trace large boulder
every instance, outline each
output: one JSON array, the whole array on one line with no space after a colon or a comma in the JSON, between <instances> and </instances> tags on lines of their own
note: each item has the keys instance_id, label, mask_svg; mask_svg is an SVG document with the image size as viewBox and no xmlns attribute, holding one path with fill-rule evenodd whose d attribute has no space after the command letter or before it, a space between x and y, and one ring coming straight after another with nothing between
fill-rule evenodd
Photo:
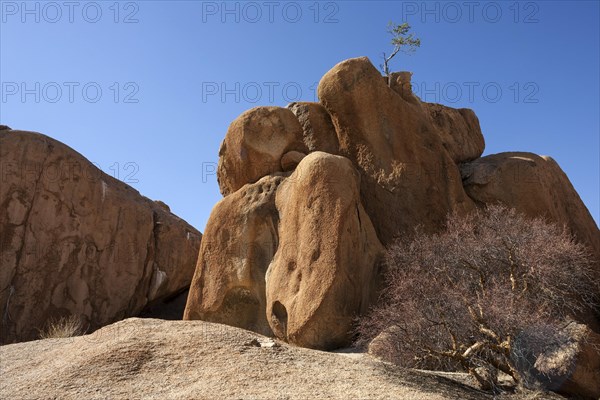
<instances>
[{"instance_id":1,"label":"large boulder","mask_svg":"<svg viewBox=\"0 0 600 400\"><path fill-rule=\"evenodd\" d=\"M236 191L246 184L255 182L267 175L282 171L281 164L281 159L284 154L290 151L308 152L303 141L303 131L297 118L289 109L277 107L257 107L243 113L231 123L219 151L219 159L217 171L217 177L221 192L225 196Z\"/></svg>"},{"instance_id":2,"label":"large boulder","mask_svg":"<svg viewBox=\"0 0 600 400\"><path fill-rule=\"evenodd\" d=\"M0 287L1 343L35 339L50 319L71 315L77 316L90 331L120 319L138 314L148 305L185 288L190 283L202 235L187 223L169 212L164 206L140 195L136 190L104 173L71 148L42 134L0 129L0 164L1 168L0 203Z\"/></svg>"},{"instance_id":3,"label":"large boulder","mask_svg":"<svg viewBox=\"0 0 600 400\"><path fill-rule=\"evenodd\" d=\"M338 154L339 150L339 145L336 132L330 116L327 111L320 103L310 102L294 102L287 106L294 114L298 118L303 130L303 140L309 152L320 151L332 154Z\"/></svg>"},{"instance_id":4,"label":"large boulder","mask_svg":"<svg viewBox=\"0 0 600 400\"><path fill-rule=\"evenodd\" d=\"M580 241L589 245L596 257L600 260L600 233L594 220L570 182L567 176L552 158L524 152L509 152L486 156L461 166L464 187L468 195L479 204L488 204L501 203L531 217L542 217L551 222L566 226Z\"/></svg>"},{"instance_id":5,"label":"large boulder","mask_svg":"<svg viewBox=\"0 0 600 400\"><path fill-rule=\"evenodd\" d=\"M231 325L268 335L272 333L266 318L265 273L278 247L278 226L279 216L275 206L275 192L284 177L278 176L267 176L252 184L247 184L239 190L221 200L213 209L206 227L183 319L190 320L199 319Z\"/></svg>"},{"instance_id":6,"label":"large boulder","mask_svg":"<svg viewBox=\"0 0 600 400\"><path fill-rule=\"evenodd\" d=\"M399 234L412 231L418 224L430 232L441 229L449 212L467 212L475 207L462 188L460 174L457 166L444 146L437 129L422 105L407 101L387 85L377 70L365 56L340 62L322 78L318 87L319 98L331 116L340 144L340 154L349 158L361 173L361 198L382 242L387 245Z\"/></svg>"},{"instance_id":7,"label":"large boulder","mask_svg":"<svg viewBox=\"0 0 600 400\"><path fill-rule=\"evenodd\" d=\"M348 344L353 318L367 310L377 289L379 259L384 250L361 203L360 196L360 176L350 161L346 158L315 151L303 159L293 174L283 182L277 191L276 204L280 214L279 235L279 246L266 275L267 316L270 326L277 337L300 346L313 348L328 349Z\"/></svg>"}]
</instances>

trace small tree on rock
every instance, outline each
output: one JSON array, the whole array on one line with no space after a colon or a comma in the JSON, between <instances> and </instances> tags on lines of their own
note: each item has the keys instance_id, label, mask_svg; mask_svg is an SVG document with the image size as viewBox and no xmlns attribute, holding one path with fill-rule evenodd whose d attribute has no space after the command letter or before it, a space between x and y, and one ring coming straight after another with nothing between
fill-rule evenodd
<instances>
[{"instance_id":1,"label":"small tree on rock","mask_svg":"<svg viewBox=\"0 0 600 400\"><path fill-rule=\"evenodd\" d=\"M411 240L398 241L389 248L387 255L387 286L378 306L359 322L359 343L365 344L378 335L379 347L389 361L408 367L467 371L477 379L483 388L494 388L498 370L510 375L519 386L532 387L543 381L534 367L536 359L545 352L570 340L567 327L572 318L589 313L598 303L600 284L594 270L595 262L584 246L576 242L565 230L538 219L532 220L500 206L492 206L466 217L450 216L447 222L447 230L439 234L423 235L417 232Z\"/></svg>"},{"instance_id":2,"label":"small tree on rock","mask_svg":"<svg viewBox=\"0 0 600 400\"><path fill-rule=\"evenodd\" d=\"M402 51L406 53L411 53L415 51L417 47L420 47L420 39L413 36L413 33L410 33L411 26L406 22L399 25L389 21L388 26L388 31L392 36L391 43L394 47L390 55L388 57L384 51L383 55L383 63L381 66L382 71L388 79L388 85L391 86L391 79L389 65L390 61L395 57L398 52Z\"/></svg>"}]
</instances>

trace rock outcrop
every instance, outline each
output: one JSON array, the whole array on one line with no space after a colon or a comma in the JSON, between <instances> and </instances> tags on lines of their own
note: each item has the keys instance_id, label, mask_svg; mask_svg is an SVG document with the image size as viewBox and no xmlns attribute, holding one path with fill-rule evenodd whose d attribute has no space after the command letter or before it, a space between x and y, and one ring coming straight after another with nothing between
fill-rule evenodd
<instances>
[{"instance_id":1,"label":"rock outcrop","mask_svg":"<svg viewBox=\"0 0 600 400\"><path fill-rule=\"evenodd\" d=\"M468 195L479 204L488 204L501 203L531 217L543 217L549 221L568 227L573 235L590 247L600 261L600 235L594 220L565 174L555 161L550 157L521 152L510 152L486 156L461 166L464 187Z\"/></svg>"},{"instance_id":2,"label":"rock outcrop","mask_svg":"<svg viewBox=\"0 0 600 400\"><path fill-rule=\"evenodd\" d=\"M81 318L84 326L90 331L123 318L136 315L148 305L185 288L191 281L201 237L198 231L160 205L140 195L136 190L104 173L71 148L42 134L0 129L0 159L2 184L0 188L0 289L1 343L35 339L50 319L71 315Z\"/></svg>"},{"instance_id":3,"label":"rock outcrop","mask_svg":"<svg viewBox=\"0 0 600 400\"><path fill-rule=\"evenodd\" d=\"M411 90L411 73L394 73L389 86L369 60L363 57L341 62L324 75L318 86L319 103L301 102L291 104L285 109L274 107L255 108L239 116L228 129L220 154L218 179L224 198L214 209L207 228L185 315L186 319L203 319L221 322L261 332L306 347L328 349L347 344L351 318L360 314L373 303L380 275L377 262L385 246L419 226L427 233L443 230L448 212L467 213L479 207L499 202L532 216L545 216L551 221L566 225L582 241L597 249L599 230L561 169L551 159L530 155L481 157L485 143L475 112L421 101ZM538 183L506 182L525 167L527 179L535 176Z\"/></svg>"}]
</instances>

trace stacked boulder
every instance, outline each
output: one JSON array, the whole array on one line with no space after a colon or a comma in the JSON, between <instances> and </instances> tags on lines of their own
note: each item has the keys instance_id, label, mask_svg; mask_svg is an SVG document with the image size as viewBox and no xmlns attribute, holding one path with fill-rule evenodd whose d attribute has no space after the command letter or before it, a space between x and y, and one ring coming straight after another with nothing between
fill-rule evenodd
<instances>
[{"instance_id":1,"label":"stacked boulder","mask_svg":"<svg viewBox=\"0 0 600 400\"><path fill-rule=\"evenodd\" d=\"M224 323L270 335L307 348L332 349L350 343L353 318L367 310L377 297L381 278L381 260L386 245L420 225L425 232L441 231L448 213L467 213L486 204L501 203L532 216L540 216L567 226L579 240L589 245L597 257L600 252L598 227L563 172L552 159L528 153L504 153L481 158L485 142L475 113L468 109L457 109L423 102L410 91L410 73L393 73L390 86L366 57L342 61L324 76L318 85L319 103L291 103L287 108L258 107L245 112L231 124L219 152L218 181L224 198L215 206L208 221L183 319L200 319Z\"/></svg>"}]
</instances>

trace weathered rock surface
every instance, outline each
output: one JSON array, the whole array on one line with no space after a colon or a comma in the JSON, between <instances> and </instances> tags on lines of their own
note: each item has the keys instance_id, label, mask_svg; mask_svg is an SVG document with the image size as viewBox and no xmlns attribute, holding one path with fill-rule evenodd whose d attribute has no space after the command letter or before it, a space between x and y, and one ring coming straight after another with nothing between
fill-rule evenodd
<instances>
[{"instance_id":1,"label":"weathered rock surface","mask_svg":"<svg viewBox=\"0 0 600 400\"><path fill-rule=\"evenodd\" d=\"M225 196L236 191L246 184L255 182L267 175L282 171L281 166L281 159L284 154L293 150L306 153L307 149L303 141L302 127L293 113L288 109L277 107L257 107L243 113L230 125L220 149L217 176L221 192Z\"/></svg>"},{"instance_id":2,"label":"weathered rock surface","mask_svg":"<svg viewBox=\"0 0 600 400\"><path fill-rule=\"evenodd\" d=\"M208 399L356 399L381 400L400 399L423 400L459 399L472 400L494 398L467 385L471 382L462 374L437 374L403 369L382 363L368 356L329 353L290 346L245 330L201 321L165 321L132 318L111 325L86 336L61 339L49 339L0 347L0 398L5 399L167 399L171 400ZM544 399L563 398L544 393ZM507 395L507 400L528 398Z\"/></svg>"},{"instance_id":3,"label":"weathered rock surface","mask_svg":"<svg viewBox=\"0 0 600 400\"><path fill-rule=\"evenodd\" d=\"M461 166L464 187L470 197L478 203L488 204L501 203L531 217L543 217L558 224L567 226L580 241L589 245L600 261L600 233L591 215L563 171L552 158L523 152L510 152L486 156Z\"/></svg>"},{"instance_id":4,"label":"weathered rock surface","mask_svg":"<svg viewBox=\"0 0 600 400\"><path fill-rule=\"evenodd\" d=\"M142 196L131 187L105 174L82 156L64 144L38 133L7 130L0 130L0 159L2 183L0 187L0 289L1 343L35 339L49 319L72 314L80 317L88 329L92 330L128 316L136 315L148 304L188 286L193 273L201 236L198 231L156 203Z\"/></svg>"},{"instance_id":5,"label":"weathered rock surface","mask_svg":"<svg viewBox=\"0 0 600 400\"><path fill-rule=\"evenodd\" d=\"M349 333L354 318L367 310L375 295L378 275L378 263L383 250L368 216L363 209L360 199L360 176L348 159L321 152L314 152L304 158L292 175L283 182L277 191L276 204L280 214L279 235L279 247L266 275L267 316L270 326L277 337L304 347L327 349L339 347L349 343Z\"/></svg>"},{"instance_id":6,"label":"weathered rock surface","mask_svg":"<svg viewBox=\"0 0 600 400\"><path fill-rule=\"evenodd\" d=\"M279 215L275 207L275 192L284 177L278 176L267 176L255 183L246 185L241 189L221 200L213 209L206 227L183 319L202 319L207 321L218 322L251 330L268 335L272 333L266 318L265 274L278 246L278 225Z\"/></svg>"},{"instance_id":7,"label":"weathered rock surface","mask_svg":"<svg viewBox=\"0 0 600 400\"><path fill-rule=\"evenodd\" d=\"M339 145L336 132L329 114L325 108L320 103L310 102L294 102L287 106L295 115L298 119L303 129L303 140L309 152L320 151L336 155L339 151Z\"/></svg>"},{"instance_id":8,"label":"weathered rock surface","mask_svg":"<svg viewBox=\"0 0 600 400\"><path fill-rule=\"evenodd\" d=\"M332 117L340 145L340 154L350 158L361 174L361 198L382 243L388 245L398 234L411 231L420 224L427 230L440 230L448 213L453 211L466 212L475 207L462 188L458 168L444 147L440 135L422 106L408 102L387 86L381 75L367 58L363 57L344 61L338 64L321 79L318 88L319 99Z\"/></svg>"}]
</instances>

